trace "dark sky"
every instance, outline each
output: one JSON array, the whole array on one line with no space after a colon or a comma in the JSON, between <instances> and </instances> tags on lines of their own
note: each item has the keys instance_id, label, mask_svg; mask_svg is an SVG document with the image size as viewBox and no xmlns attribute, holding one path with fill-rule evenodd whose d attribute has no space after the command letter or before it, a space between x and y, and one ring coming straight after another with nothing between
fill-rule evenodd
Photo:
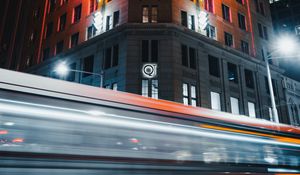
<instances>
[{"instance_id":1,"label":"dark sky","mask_svg":"<svg viewBox=\"0 0 300 175\"><path fill-rule=\"evenodd\" d=\"M297 58L290 58L288 59L284 59L280 60L280 67L284 69L286 71L285 74L287 76L298 81L300 81L300 59L299 57L297 61Z\"/></svg>"}]
</instances>

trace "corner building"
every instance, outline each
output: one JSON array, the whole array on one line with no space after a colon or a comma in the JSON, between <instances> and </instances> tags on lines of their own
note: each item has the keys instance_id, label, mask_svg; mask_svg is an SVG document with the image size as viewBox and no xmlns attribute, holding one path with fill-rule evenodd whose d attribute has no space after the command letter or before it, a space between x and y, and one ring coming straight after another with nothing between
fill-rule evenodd
<instances>
[{"instance_id":1,"label":"corner building","mask_svg":"<svg viewBox=\"0 0 300 175\"><path fill-rule=\"evenodd\" d=\"M169 100L195 106L199 106L268 120L272 120L270 113L271 105L263 53L267 53L269 43L273 35L269 4L268 0L144 0L85 0L49 0L46 12L44 36L42 47L42 53L37 59L38 64L30 68L28 72L95 86L99 86L142 95L148 97ZM272 68L272 73L279 113L280 121L284 123L289 123L282 84L282 71L273 63ZM62 62L66 63L72 71L65 77L59 77L54 70L56 65ZM150 78L142 74L142 68L147 63L157 68L155 76ZM95 74L81 73L77 70L96 73Z\"/></svg>"}]
</instances>

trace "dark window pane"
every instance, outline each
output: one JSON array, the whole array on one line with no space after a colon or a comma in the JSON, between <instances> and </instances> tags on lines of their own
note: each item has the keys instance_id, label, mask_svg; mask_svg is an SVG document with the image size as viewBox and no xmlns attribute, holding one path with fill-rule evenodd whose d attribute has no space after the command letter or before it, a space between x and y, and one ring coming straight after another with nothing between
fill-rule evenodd
<instances>
[{"instance_id":1,"label":"dark window pane","mask_svg":"<svg viewBox=\"0 0 300 175\"><path fill-rule=\"evenodd\" d=\"M117 12L114 12L113 19L113 27L117 27L115 26L119 25L119 15L120 17L119 11L115 11Z\"/></svg>"},{"instance_id":2,"label":"dark window pane","mask_svg":"<svg viewBox=\"0 0 300 175\"><path fill-rule=\"evenodd\" d=\"M182 61L182 65L188 67L188 49L186 45L182 45L181 47Z\"/></svg>"},{"instance_id":3,"label":"dark window pane","mask_svg":"<svg viewBox=\"0 0 300 175\"><path fill-rule=\"evenodd\" d=\"M217 77L221 77L220 76L219 61L218 58L214 57L209 55L208 57L209 61L209 71L210 75Z\"/></svg>"},{"instance_id":4,"label":"dark window pane","mask_svg":"<svg viewBox=\"0 0 300 175\"><path fill-rule=\"evenodd\" d=\"M245 69L245 76L246 86L249 88L254 89L254 81L253 72L249 70Z\"/></svg>"},{"instance_id":5,"label":"dark window pane","mask_svg":"<svg viewBox=\"0 0 300 175\"><path fill-rule=\"evenodd\" d=\"M118 66L119 56L119 46L117 45L116 44L113 48L113 61L112 66L115 67L113 66Z\"/></svg>"},{"instance_id":6,"label":"dark window pane","mask_svg":"<svg viewBox=\"0 0 300 175\"><path fill-rule=\"evenodd\" d=\"M196 50L193 48L189 48L189 52L190 62L190 68L195 69L196 69Z\"/></svg>"},{"instance_id":7,"label":"dark window pane","mask_svg":"<svg viewBox=\"0 0 300 175\"><path fill-rule=\"evenodd\" d=\"M235 64L229 63L228 64L228 80L235 83L238 83L238 79L237 66Z\"/></svg>"},{"instance_id":8,"label":"dark window pane","mask_svg":"<svg viewBox=\"0 0 300 175\"><path fill-rule=\"evenodd\" d=\"M142 61L145 62L149 62L149 41L147 40L143 40L142 43Z\"/></svg>"},{"instance_id":9,"label":"dark window pane","mask_svg":"<svg viewBox=\"0 0 300 175\"><path fill-rule=\"evenodd\" d=\"M85 58L84 57L83 71L85 72L89 72L90 73L85 73L84 72L83 77L86 77L92 75L91 73L93 73L94 61L94 57L93 55Z\"/></svg>"},{"instance_id":10,"label":"dark window pane","mask_svg":"<svg viewBox=\"0 0 300 175\"><path fill-rule=\"evenodd\" d=\"M105 54L105 69L107 69L111 67L111 63L112 49L111 48L107 48Z\"/></svg>"},{"instance_id":11,"label":"dark window pane","mask_svg":"<svg viewBox=\"0 0 300 175\"><path fill-rule=\"evenodd\" d=\"M181 24L186 27L187 27L187 12L183 11L181 11Z\"/></svg>"},{"instance_id":12,"label":"dark window pane","mask_svg":"<svg viewBox=\"0 0 300 175\"><path fill-rule=\"evenodd\" d=\"M158 40L152 40L151 43L151 57L152 61L151 59L152 62L157 62L158 60Z\"/></svg>"}]
</instances>

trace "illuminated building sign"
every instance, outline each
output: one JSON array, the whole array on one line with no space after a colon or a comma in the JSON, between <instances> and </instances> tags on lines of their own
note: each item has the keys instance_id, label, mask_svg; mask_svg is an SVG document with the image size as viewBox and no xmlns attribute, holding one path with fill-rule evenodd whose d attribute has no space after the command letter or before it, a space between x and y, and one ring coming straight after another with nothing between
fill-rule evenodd
<instances>
[{"instance_id":1,"label":"illuminated building sign","mask_svg":"<svg viewBox=\"0 0 300 175\"><path fill-rule=\"evenodd\" d=\"M153 63L147 63L145 64L144 64L142 68L142 72L143 78L147 78L149 79L156 78L157 76L157 64Z\"/></svg>"},{"instance_id":2,"label":"illuminated building sign","mask_svg":"<svg viewBox=\"0 0 300 175\"><path fill-rule=\"evenodd\" d=\"M206 29L207 26L209 22L208 15L209 14L204 11L201 11L198 17L199 23L199 29L202 30Z\"/></svg>"},{"instance_id":3,"label":"illuminated building sign","mask_svg":"<svg viewBox=\"0 0 300 175\"><path fill-rule=\"evenodd\" d=\"M101 31L103 24L103 17L100 11L99 11L95 13L94 16L94 24L95 28L99 31Z\"/></svg>"}]
</instances>

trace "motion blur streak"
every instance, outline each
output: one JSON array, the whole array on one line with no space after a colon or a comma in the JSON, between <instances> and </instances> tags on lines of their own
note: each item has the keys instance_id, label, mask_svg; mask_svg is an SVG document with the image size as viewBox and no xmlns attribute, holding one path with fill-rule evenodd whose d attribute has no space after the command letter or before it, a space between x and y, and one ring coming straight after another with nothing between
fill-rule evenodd
<instances>
[{"instance_id":1,"label":"motion blur streak","mask_svg":"<svg viewBox=\"0 0 300 175\"><path fill-rule=\"evenodd\" d=\"M125 127L152 131L172 133L173 134L181 134L190 135L213 138L232 140L248 142L260 143L287 146L300 147L300 145L281 142L274 141L252 136L252 137L240 135L232 135L212 132L208 130L207 131L202 129L201 130L197 127L175 124L154 121L148 120L131 118L123 116L116 116L112 114L106 114L106 116L101 115L101 119L99 116L88 116L88 111L73 110L73 109L55 107L35 104L31 104L13 101L0 99L0 112L10 113L15 115L19 115L22 110L22 115L26 115L31 117L35 117L52 119L73 121L87 123L96 123L101 124L107 126L112 126ZM108 116L112 116L116 118L108 118ZM78 113L86 113L86 115L80 114Z\"/></svg>"}]
</instances>

